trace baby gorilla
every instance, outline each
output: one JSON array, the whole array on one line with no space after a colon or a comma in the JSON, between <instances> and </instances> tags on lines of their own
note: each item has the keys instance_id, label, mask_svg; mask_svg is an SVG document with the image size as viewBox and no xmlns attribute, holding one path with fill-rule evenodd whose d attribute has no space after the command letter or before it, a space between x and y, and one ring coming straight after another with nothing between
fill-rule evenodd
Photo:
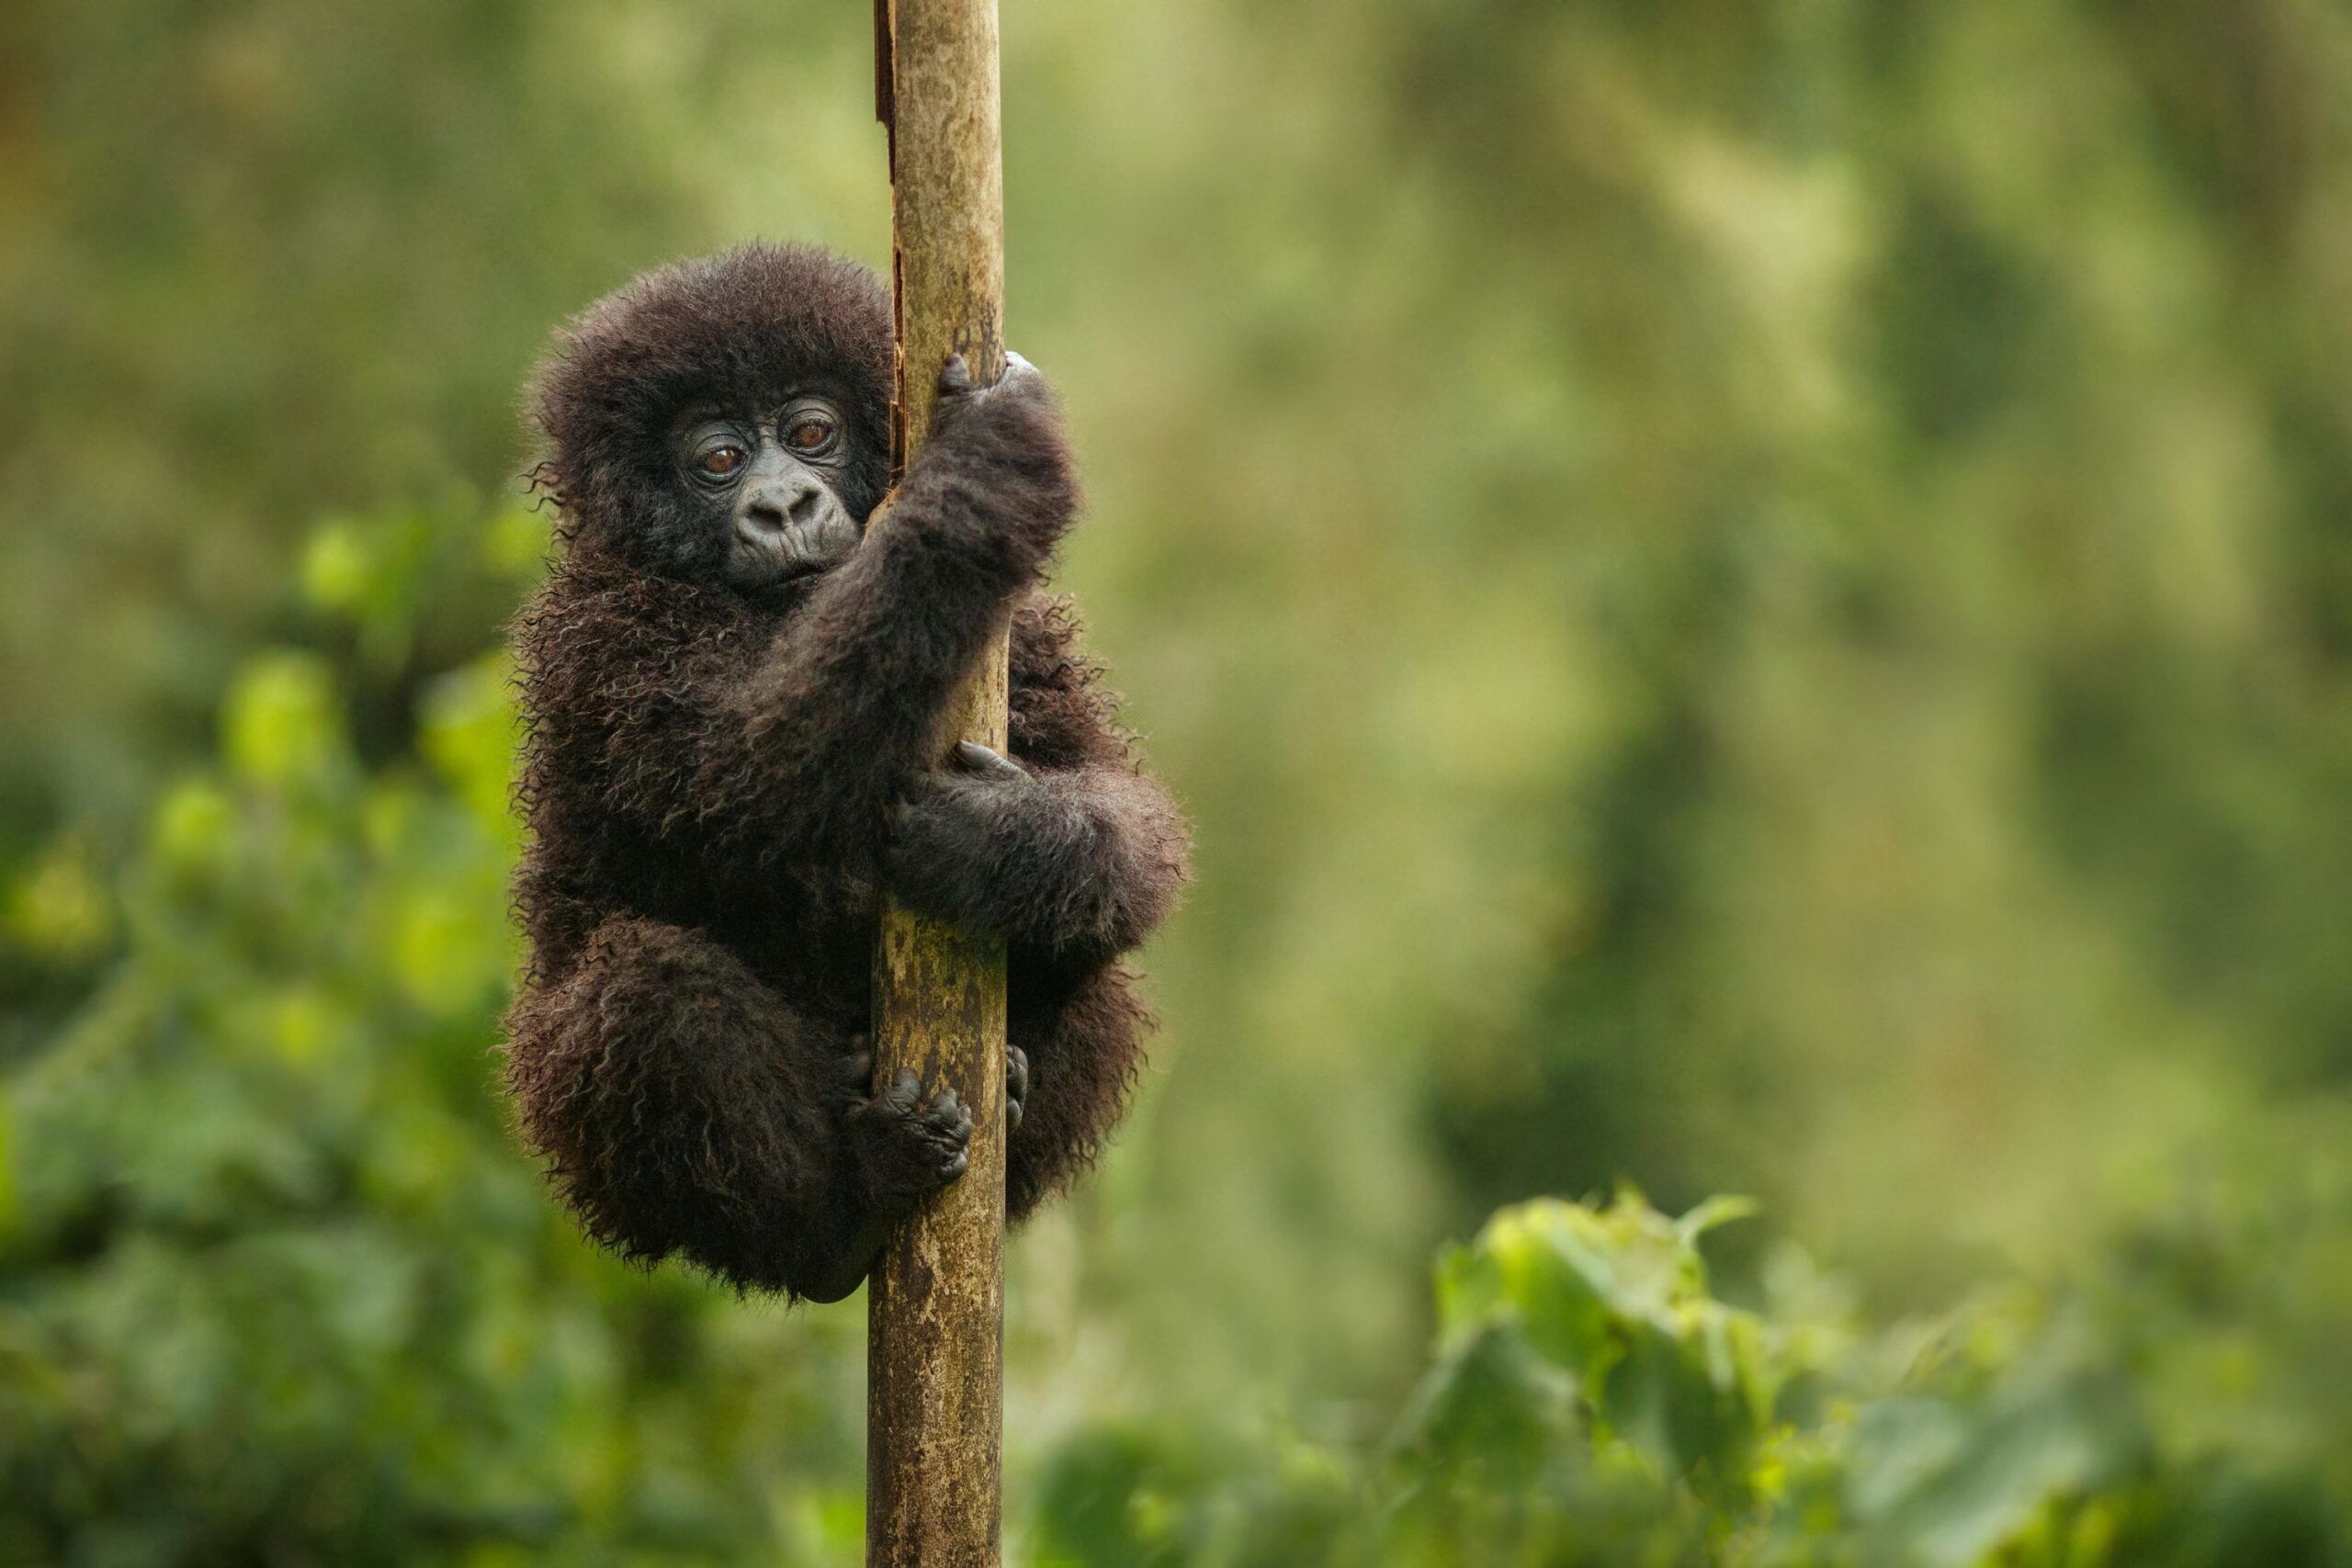
<instances>
[{"instance_id":1,"label":"baby gorilla","mask_svg":"<svg viewBox=\"0 0 2352 1568\"><path fill-rule=\"evenodd\" d=\"M533 950L508 1021L506 1078L525 1133L591 1234L637 1261L681 1255L739 1285L831 1301L856 1288L896 1221L965 1168L969 1112L907 1075L876 1088L866 1040L879 881L919 908L1002 931L1009 945L1008 1209L1018 1219L1091 1159L1123 1108L1148 1018L1117 956L1139 943L1169 908L1185 874L1186 829L1163 791L1139 771L1069 613L1036 584L1079 501L1057 405L1041 376L1018 358L986 389L950 361L927 436L878 529L865 528L887 487L891 339L888 291L865 268L808 249L753 246L649 274L594 307L562 333L536 389L547 452L533 479L556 505L564 551L514 630L528 735L520 794L532 834L515 889ZM947 707L1004 618L1012 624L1010 756L951 740Z\"/></svg>"}]
</instances>

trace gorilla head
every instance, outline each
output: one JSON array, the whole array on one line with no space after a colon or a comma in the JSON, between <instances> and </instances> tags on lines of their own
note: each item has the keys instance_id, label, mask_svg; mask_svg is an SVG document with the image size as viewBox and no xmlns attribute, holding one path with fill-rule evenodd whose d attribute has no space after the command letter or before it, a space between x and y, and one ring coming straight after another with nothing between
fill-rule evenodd
<instances>
[{"instance_id":1,"label":"gorilla head","mask_svg":"<svg viewBox=\"0 0 2352 1568\"><path fill-rule=\"evenodd\" d=\"M549 446L533 479L559 504L567 538L598 538L649 571L756 592L820 571L848 554L888 486L892 342L888 288L864 266L812 249L751 243L712 258L657 269L597 303L561 334L537 383L535 413Z\"/></svg>"}]
</instances>

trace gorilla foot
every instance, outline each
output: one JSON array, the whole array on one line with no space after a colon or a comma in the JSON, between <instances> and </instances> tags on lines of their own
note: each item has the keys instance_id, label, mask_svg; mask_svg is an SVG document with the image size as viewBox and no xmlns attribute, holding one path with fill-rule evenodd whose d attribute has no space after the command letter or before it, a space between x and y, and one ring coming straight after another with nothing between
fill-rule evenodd
<instances>
[{"instance_id":1,"label":"gorilla foot","mask_svg":"<svg viewBox=\"0 0 2352 1568\"><path fill-rule=\"evenodd\" d=\"M846 1123L866 1174L868 1189L878 1203L907 1205L961 1176L967 1166L972 1117L951 1089L926 1092L912 1071L901 1070L893 1081L853 1111Z\"/></svg>"}]
</instances>

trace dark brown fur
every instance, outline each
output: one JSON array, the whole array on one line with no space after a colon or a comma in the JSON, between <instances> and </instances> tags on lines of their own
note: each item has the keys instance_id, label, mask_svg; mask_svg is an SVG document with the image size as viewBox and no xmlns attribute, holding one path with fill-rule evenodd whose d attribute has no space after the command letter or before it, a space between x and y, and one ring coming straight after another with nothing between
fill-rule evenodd
<instances>
[{"instance_id":1,"label":"dark brown fur","mask_svg":"<svg viewBox=\"0 0 2352 1568\"><path fill-rule=\"evenodd\" d=\"M847 410L857 457L842 498L864 518L881 494L891 351L886 291L865 269L808 250L755 246L648 275L590 310L564 333L538 380L536 411L548 447L535 479L557 502L565 551L514 628L528 736L521 793L532 837L515 887L533 952L509 1021L506 1077L525 1132L591 1234L636 1260L683 1256L743 1287L835 1295L873 1229L936 1182L954 1128L916 1100L862 1081L878 866L910 901L1009 932L1011 1034L1031 1064L1023 1117L1008 1145L1008 1206L1018 1218L1090 1161L1124 1107L1148 1020L1116 956L1142 941L1171 904L1184 874L1185 829L1165 794L1138 770L1064 603L1045 598L1036 582L1078 501L1057 411L1037 378L943 400L930 436L880 528L822 575L749 596L724 584L663 444L679 410L698 401L759 404L818 386ZM1027 780L942 772L945 705L1006 610L1012 614L1011 751Z\"/></svg>"}]
</instances>

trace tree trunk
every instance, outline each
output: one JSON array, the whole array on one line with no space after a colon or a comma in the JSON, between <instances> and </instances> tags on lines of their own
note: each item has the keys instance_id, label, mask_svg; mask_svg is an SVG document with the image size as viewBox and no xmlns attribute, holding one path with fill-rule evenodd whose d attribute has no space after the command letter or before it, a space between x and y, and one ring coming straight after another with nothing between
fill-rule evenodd
<instances>
[{"instance_id":1,"label":"tree trunk","mask_svg":"<svg viewBox=\"0 0 2352 1568\"><path fill-rule=\"evenodd\" d=\"M876 960L874 1050L877 1082L910 1067L929 1086L950 1086L971 1110L974 1124L967 1170L920 1210L894 1238L870 1278L867 1562L898 1568L994 1568L1000 1559L1005 973L1002 940L921 916L886 899ZM960 352L982 385L1001 375L1001 197L996 0L876 0L877 112L890 137L898 355L893 455L901 472L925 431L943 360ZM1001 626L963 698L959 733L1001 750L1006 745L1006 642Z\"/></svg>"}]
</instances>

